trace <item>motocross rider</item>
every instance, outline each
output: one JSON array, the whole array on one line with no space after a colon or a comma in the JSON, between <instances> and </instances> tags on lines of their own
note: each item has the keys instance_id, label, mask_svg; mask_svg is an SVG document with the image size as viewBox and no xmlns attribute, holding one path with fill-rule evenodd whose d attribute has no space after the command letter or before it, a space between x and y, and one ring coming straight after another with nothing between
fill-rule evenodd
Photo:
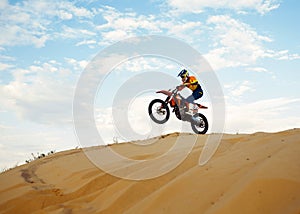
<instances>
[{"instance_id":1,"label":"motocross rider","mask_svg":"<svg viewBox=\"0 0 300 214\"><path fill-rule=\"evenodd\" d=\"M178 77L180 76L182 80L182 84L179 86L177 86L177 89L180 91L184 88L186 87L192 90L192 95L191 95L186 98L181 97L181 95L177 95L178 104L180 107L180 101L182 98L185 103L187 113L189 110L189 103L194 103L194 101L202 97L203 95L203 91L198 81L195 76L189 76L188 70L184 69L179 72ZM200 107L202 106L200 104L196 104Z\"/></svg>"}]
</instances>

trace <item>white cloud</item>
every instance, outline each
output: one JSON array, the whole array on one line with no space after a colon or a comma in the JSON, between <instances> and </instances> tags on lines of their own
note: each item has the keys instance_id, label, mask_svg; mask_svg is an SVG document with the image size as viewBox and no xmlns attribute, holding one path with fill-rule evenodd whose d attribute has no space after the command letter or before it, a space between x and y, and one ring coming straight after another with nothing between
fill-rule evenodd
<instances>
[{"instance_id":1,"label":"white cloud","mask_svg":"<svg viewBox=\"0 0 300 214\"><path fill-rule=\"evenodd\" d=\"M272 73L270 71L265 68L261 67L250 67L245 70L250 71L261 73Z\"/></svg>"},{"instance_id":2,"label":"white cloud","mask_svg":"<svg viewBox=\"0 0 300 214\"><path fill-rule=\"evenodd\" d=\"M294 108L294 106L299 105L300 99L286 98L281 98L267 99L258 101L251 103L245 103L233 104L227 103L226 110L227 108L226 121L226 132L230 132L233 133L237 132L244 133L251 133L259 131L266 131L273 132L280 131L293 128L300 127L300 117L296 115L289 114L290 109Z\"/></svg>"},{"instance_id":3,"label":"white cloud","mask_svg":"<svg viewBox=\"0 0 300 214\"><path fill-rule=\"evenodd\" d=\"M163 71L167 73L167 72L178 69L178 65L171 61L165 59L158 56L154 57L139 57L128 60L118 65L115 69L115 71L120 73L121 72L147 72L162 72L162 68L164 69Z\"/></svg>"},{"instance_id":4,"label":"white cloud","mask_svg":"<svg viewBox=\"0 0 300 214\"><path fill-rule=\"evenodd\" d=\"M76 16L79 17L86 17L90 18L94 16L94 13L93 12L88 10L88 9L81 7L77 7L71 3L69 2L68 1L66 9ZM64 8L63 6L62 8Z\"/></svg>"},{"instance_id":5,"label":"white cloud","mask_svg":"<svg viewBox=\"0 0 300 214\"><path fill-rule=\"evenodd\" d=\"M83 19L91 19L94 15L94 13L85 8L77 7L74 2L64 1L59 1L33 0L29 1L27 0L14 4L2 3L1 7L5 7L0 14L1 25L0 26L0 45L3 46L26 45L33 45L36 47L43 47L48 40L52 40L61 35L54 32L63 26L62 22L65 20L76 19L80 20ZM75 32L80 34L76 36L85 35L94 36L88 32L84 32L84 30L79 30ZM59 21L60 25L56 25Z\"/></svg>"},{"instance_id":6,"label":"white cloud","mask_svg":"<svg viewBox=\"0 0 300 214\"><path fill-rule=\"evenodd\" d=\"M189 21L191 22L187 22L177 25L173 26L170 30L170 33L174 33L176 35L187 31L188 30L192 29L196 29L201 26L202 26L202 23L201 22L197 22Z\"/></svg>"},{"instance_id":7,"label":"white cloud","mask_svg":"<svg viewBox=\"0 0 300 214\"><path fill-rule=\"evenodd\" d=\"M15 114L18 118L41 123L53 124L60 123L64 124L71 123L72 101L76 75L70 76L71 70L52 60L48 62L33 65L25 69L19 69L17 68L13 69L13 80L6 85L0 85L0 102L1 108Z\"/></svg>"},{"instance_id":8,"label":"white cloud","mask_svg":"<svg viewBox=\"0 0 300 214\"><path fill-rule=\"evenodd\" d=\"M295 54L281 54L271 50L265 50L262 43L272 41L269 37L260 35L253 29L249 26L228 16L214 16L209 18L206 24L199 21L192 21L170 16L167 14L151 15L143 15L130 11L121 12L112 7L106 6L102 6L98 9L92 8L88 9L83 7L77 6L76 2L60 1L32 0L34 1L25 1L12 5L3 2L4 11L0 16L3 23L0 27L0 46L29 45L33 45L36 47L44 47L47 41L59 39L70 39L75 40L75 46L87 45L88 47L93 48L97 45L107 45L126 38L139 35L152 34L160 34L167 35L181 39L193 44L198 44L194 41L201 40L203 32L207 32L213 26L216 45L206 56L216 69L227 67L234 67L247 65L261 57L271 57L279 59L300 59L299 55ZM216 6L218 7L251 8L255 5L263 11L273 8L277 5L272 1L263 0L233 1L211 1L209 2L189 0L183 4L192 8ZM104 24L95 24L95 18L97 14L105 20ZM170 0L170 5L174 5L181 4L180 1ZM73 20L78 24L75 26L70 24L69 19Z\"/></svg>"},{"instance_id":9,"label":"white cloud","mask_svg":"<svg viewBox=\"0 0 300 214\"><path fill-rule=\"evenodd\" d=\"M259 13L264 14L269 12L273 10L278 8L280 5L278 0L262 0L260 5L256 5L258 6L256 8Z\"/></svg>"},{"instance_id":10,"label":"white cloud","mask_svg":"<svg viewBox=\"0 0 300 214\"><path fill-rule=\"evenodd\" d=\"M30 123L19 123L10 128L4 128L3 130L0 125L0 169L14 167L17 163L18 165L25 164L25 161L33 158L31 154L32 153L37 156L37 154L46 154L51 151L56 151L56 152L68 149L73 149L78 146L78 144L75 138L72 128L64 127L65 128L60 127Z\"/></svg>"},{"instance_id":11,"label":"white cloud","mask_svg":"<svg viewBox=\"0 0 300 214\"><path fill-rule=\"evenodd\" d=\"M200 21L191 21L162 14L157 15L143 15L137 14L133 12L121 12L114 8L106 6L100 9L101 14L106 21L105 23L97 26L96 28L100 33L102 38L101 43L105 45L130 37L139 35L156 34L161 34L179 38L188 41L192 42L195 38L201 34L203 25Z\"/></svg>"},{"instance_id":12,"label":"white cloud","mask_svg":"<svg viewBox=\"0 0 300 214\"><path fill-rule=\"evenodd\" d=\"M88 65L89 61L85 60L76 60L72 58L65 58L65 61L70 65L76 70L80 72Z\"/></svg>"},{"instance_id":13,"label":"white cloud","mask_svg":"<svg viewBox=\"0 0 300 214\"><path fill-rule=\"evenodd\" d=\"M97 43L96 40L84 40L75 44L77 45L75 46L88 45L91 47L94 47L92 45L96 44Z\"/></svg>"},{"instance_id":14,"label":"white cloud","mask_svg":"<svg viewBox=\"0 0 300 214\"><path fill-rule=\"evenodd\" d=\"M247 24L233 18L227 15L210 16L207 21L207 25L212 27L211 37L212 39L212 48L205 56L214 69L217 70L228 67L234 67L245 66L254 67L259 59L270 58L277 60L294 60L300 58L299 54L290 54L288 50L283 50L279 51L266 48L264 44L274 42L269 36L261 35L257 32L252 27ZM266 70L253 68L253 71L261 72Z\"/></svg>"},{"instance_id":15,"label":"white cloud","mask_svg":"<svg viewBox=\"0 0 300 214\"><path fill-rule=\"evenodd\" d=\"M13 61L17 60L13 57L12 56L0 55L0 59L2 62L7 61L5 62L9 61ZM5 49L2 50L5 51Z\"/></svg>"},{"instance_id":16,"label":"white cloud","mask_svg":"<svg viewBox=\"0 0 300 214\"><path fill-rule=\"evenodd\" d=\"M0 2L0 9L5 9L6 8L8 4L8 0L3 0L1 1Z\"/></svg>"},{"instance_id":17,"label":"white cloud","mask_svg":"<svg viewBox=\"0 0 300 214\"><path fill-rule=\"evenodd\" d=\"M232 97L239 97L243 95L245 93L250 91L254 91L252 84L248 81L243 81L243 82L236 84L235 85L235 86L229 88L231 96Z\"/></svg>"},{"instance_id":18,"label":"white cloud","mask_svg":"<svg viewBox=\"0 0 300 214\"><path fill-rule=\"evenodd\" d=\"M289 50L283 50L279 51L271 50L266 50L265 54L264 52L264 57L273 58L280 60L295 60L300 59L300 55L298 54L291 54L290 55Z\"/></svg>"},{"instance_id":19,"label":"white cloud","mask_svg":"<svg viewBox=\"0 0 300 214\"><path fill-rule=\"evenodd\" d=\"M225 15L218 16L212 16L207 20L207 24L213 26L213 34L214 48L206 54L206 57L214 68L217 70L226 67L231 67L244 66L255 63L257 59L265 56L265 50L262 44L264 42L271 42L272 40L268 37L260 35L253 29L248 25L244 23L234 19L229 16Z\"/></svg>"},{"instance_id":20,"label":"white cloud","mask_svg":"<svg viewBox=\"0 0 300 214\"><path fill-rule=\"evenodd\" d=\"M0 29L2 33L0 35L0 45L5 46L22 45L31 44L37 47L43 47L45 43L48 39L49 38L44 32L37 28L33 27L28 27L28 29L22 27L18 25L6 25L4 26L0 26Z\"/></svg>"},{"instance_id":21,"label":"white cloud","mask_svg":"<svg viewBox=\"0 0 300 214\"><path fill-rule=\"evenodd\" d=\"M0 61L0 71L7 70L9 68L15 67L13 65L5 63L1 63Z\"/></svg>"},{"instance_id":22,"label":"white cloud","mask_svg":"<svg viewBox=\"0 0 300 214\"><path fill-rule=\"evenodd\" d=\"M289 60L295 60L300 59L300 55L298 54L289 54L288 57Z\"/></svg>"},{"instance_id":23,"label":"white cloud","mask_svg":"<svg viewBox=\"0 0 300 214\"><path fill-rule=\"evenodd\" d=\"M76 39L87 38L94 37L96 36L96 32L95 32L88 30L80 28L76 28L65 26L63 26L61 32L57 32L53 35L58 38L69 39Z\"/></svg>"},{"instance_id":24,"label":"white cloud","mask_svg":"<svg viewBox=\"0 0 300 214\"><path fill-rule=\"evenodd\" d=\"M250 82L246 80L242 81L237 81L229 84L225 84L224 87L225 98L227 101L228 102L236 102L240 103L243 99L243 96L245 96L245 94L248 94L252 92L255 92L256 90L253 83Z\"/></svg>"},{"instance_id":25,"label":"white cloud","mask_svg":"<svg viewBox=\"0 0 300 214\"><path fill-rule=\"evenodd\" d=\"M6 129L11 129L14 127L12 126L11 126L0 124L0 130L3 129L1 130ZM1 114L1 110L0 112ZM0 146L1 148L1 144Z\"/></svg>"},{"instance_id":26,"label":"white cloud","mask_svg":"<svg viewBox=\"0 0 300 214\"><path fill-rule=\"evenodd\" d=\"M125 30L116 29L111 31L105 32L102 33L102 37L104 41L119 41L133 36L135 35L130 32L126 32Z\"/></svg>"},{"instance_id":27,"label":"white cloud","mask_svg":"<svg viewBox=\"0 0 300 214\"><path fill-rule=\"evenodd\" d=\"M244 1L238 0L224 0L226 1L212 0L208 1L204 0L188 0L184 1L178 0L168 0L168 4L173 8L179 11L184 12L188 12L199 13L208 8L221 9L229 9L234 10L240 13L240 11L256 11L260 13L260 14L264 14L270 11L278 8L279 6L278 0L242 0Z\"/></svg>"},{"instance_id":28,"label":"white cloud","mask_svg":"<svg viewBox=\"0 0 300 214\"><path fill-rule=\"evenodd\" d=\"M112 7L107 6L99 9L99 10L103 17L107 22L96 27L102 36L103 40L102 43L109 42L113 42L117 41L133 36L135 36L137 31L142 30L151 31L152 33L160 31L159 27L156 20L155 21L155 16L151 15L147 16L142 15L138 15L132 12L125 12L123 13L119 11Z\"/></svg>"},{"instance_id":29,"label":"white cloud","mask_svg":"<svg viewBox=\"0 0 300 214\"><path fill-rule=\"evenodd\" d=\"M59 17L63 20L69 20L73 18L73 15L71 13L61 10L57 12Z\"/></svg>"}]
</instances>

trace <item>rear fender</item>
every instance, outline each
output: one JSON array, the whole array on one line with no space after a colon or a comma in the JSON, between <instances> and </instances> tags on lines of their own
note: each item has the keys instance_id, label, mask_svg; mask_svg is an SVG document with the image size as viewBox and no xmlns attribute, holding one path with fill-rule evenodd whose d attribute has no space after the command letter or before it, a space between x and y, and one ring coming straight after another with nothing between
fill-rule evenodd
<instances>
[{"instance_id":1,"label":"rear fender","mask_svg":"<svg viewBox=\"0 0 300 214\"><path fill-rule=\"evenodd\" d=\"M195 104L199 107L198 108L204 109L208 109L209 108L200 104Z\"/></svg>"}]
</instances>

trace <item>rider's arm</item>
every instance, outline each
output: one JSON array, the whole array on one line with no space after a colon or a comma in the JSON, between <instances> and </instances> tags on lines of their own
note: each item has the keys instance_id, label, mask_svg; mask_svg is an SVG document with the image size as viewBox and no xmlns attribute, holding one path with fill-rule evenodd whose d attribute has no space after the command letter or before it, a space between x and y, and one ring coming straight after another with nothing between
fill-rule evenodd
<instances>
[{"instance_id":1,"label":"rider's arm","mask_svg":"<svg viewBox=\"0 0 300 214\"><path fill-rule=\"evenodd\" d=\"M187 87L183 84L178 86L177 87L178 91L180 91L185 87Z\"/></svg>"}]
</instances>

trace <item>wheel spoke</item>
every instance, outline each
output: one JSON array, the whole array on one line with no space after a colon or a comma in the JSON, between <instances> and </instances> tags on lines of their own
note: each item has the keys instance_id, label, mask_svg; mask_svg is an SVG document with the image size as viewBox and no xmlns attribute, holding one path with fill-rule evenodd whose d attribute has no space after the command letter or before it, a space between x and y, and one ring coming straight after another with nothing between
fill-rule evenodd
<instances>
[{"instance_id":1,"label":"wheel spoke","mask_svg":"<svg viewBox=\"0 0 300 214\"><path fill-rule=\"evenodd\" d=\"M195 121L192 121L191 125L193 130L194 130L195 133L200 134L205 134L207 132L208 128L208 122L205 116L199 113L195 116L197 117Z\"/></svg>"},{"instance_id":2,"label":"wheel spoke","mask_svg":"<svg viewBox=\"0 0 300 214\"><path fill-rule=\"evenodd\" d=\"M148 107L149 114L152 120L157 123L162 124L166 122L169 118L170 113L169 110L168 106L162 100L156 99L157 100L153 100L149 105L149 109Z\"/></svg>"}]
</instances>

